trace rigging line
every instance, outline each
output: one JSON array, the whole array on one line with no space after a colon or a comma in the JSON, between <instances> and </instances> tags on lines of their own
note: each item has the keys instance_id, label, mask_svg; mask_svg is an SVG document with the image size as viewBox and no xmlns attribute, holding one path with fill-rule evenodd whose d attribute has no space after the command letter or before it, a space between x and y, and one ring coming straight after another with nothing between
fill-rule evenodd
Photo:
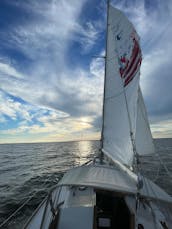
<instances>
[{"instance_id":1,"label":"rigging line","mask_svg":"<svg viewBox=\"0 0 172 229\"><path fill-rule=\"evenodd\" d=\"M63 201L59 203L58 202L62 187L60 187L60 190L58 192L58 199L56 200L56 199L57 195L57 192L55 196L54 195L54 203L55 203L53 206L53 199L52 201L53 195L53 190L55 189L52 189L49 193L48 197L46 201L46 205L44 210L42 218L41 223L40 229L44 228L44 223L47 212L48 206L50 206L50 210L52 214L50 217L51 217L51 220L49 224L50 226L53 220L57 215L59 208L64 202L65 201ZM55 201L58 201L57 202L57 203L56 205Z\"/></svg>"},{"instance_id":2,"label":"rigging line","mask_svg":"<svg viewBox=\"0 0 172 229\"><path fill-rule=\"evenodd\" d=\"M147 206L148 204L148 207L150 207L152 215L154 222L154 226L155 224L154 228L156 229L156 223L157 225L156 221L156 217L154 213L153 209L151 205L151 201L149 198L148 202ZM143 175L142 178L144 180L145 188L147 195L149 195L149 191L148 184L145 177ZM156 197L156 192L155 195Z\"/></svg>"},{"instance_id":3,"label":"rigging line","mask_svg":"<svg viewBox=\"0 0 172 229\"><path fill-rule=\"evenodd\" d=\"M140 201L141 203L140 199L140 195L139 191L141 190L138 189L138 192L136 194L136 223L138 223L138 209L140 205ZM144 178L142 175L142 180L143 182ZM147 191L147 187L145 185L145 187ZM138 186L136 187L138 188ZM145 184L146 184L146 183L145 182ZM148 191L147 192L148 194Z\"/></svg>"},{"instance_id":4,"label":"rigging line","mask_svg":"<svg viewBox=\"0 0 172 229\"><path fill-rule=\"evenodd\" d=\"M123 91L119 92L119 93L105 98L105 100L112 99L117 97L123 94Z\"/></svg>"},{"instance_id":5,"label":"rigging line","mask_svg":"<svg viewBox=\"0 0 172 229\"><path fill-rule=\"evenodd\" d=\"M154 182L156 182L159 178L159 176L161 165L159 162L158 165L159 163L158 168L156 174L152 180Z\"/></svg>"},{"instance_id":6,"label":"rigging line","mask_svg":"<svg viewBox=\"0 0 172 229\"><path fill-rule=\"evenodd\" d=\"M127 89L125 87L125 79L121 77L120 77L122 84L122 86L124 97L127 113L129 124L130 138L133 150L134 156L133 164L135 168L137 175L139 172L139 165L138 167L139 161L138 154L136 149L136 145L134 137L135 137L132 129L132 124L130 115L128 102L127 100L126 91ZM119 57L119 53L117 51L117 53ZM139 76L137 77L140 77L140 73L139 71ZM139 90L138 88L138 92L139 94ZM136 75L138 73L137 71Z\"/></svg>"},{"instance_id":7,"label":"rigging line","mask_svg":"<svg viewBox=\"0 0 172 229\"><path fill-rule=\"evenodd\" d=\"M157 194L152 187L151 184L148 183L146 178L143 176L143 179L144 181L147 194L149 195L149 190L148 192L149 188L151 189L153 194L154 194L156 198L156 202L159 202L160 204L160 201L157 195ZM155 225L157 225L156 220L156 216L154 212L154 210L151 204L152 200L150 196L149 205L151 209L152 215L154 219L155 223ZM159 211L161 210L159 209L158 209Z\"/></svg>"},{"instance_id":8,"label":"rigging line","mask_svg":"<svg viewBox=\"0 0 172 229\"><path fill-rule=\"evenodd\" d=\"M9 222L9 220L11 220L13 216L15 216L28 202L41 190L38 190L36 191L29 197L30 198L25 201L24 202L21 206L14 211L11 215L0 224L0 228L5 225L5 224ZM43 185L44 186L50 179L50 178L44 182Z\"/></svg>"},{"instance_id":9,"label":"rigging line","mask_svg":"<svg viewBox=\"0 0 172 229\"><path fill-rule=\"evenodd\" d=\"M158 197L156 193L150 184L149 186L148 183L145 177L146 176L142 176L142 177L144 181L145 187L147 194L148 196L149 194L149 190L148 185L152 191L153 194L154 192L154 194L158 200ZM142 169L142 171L143 171L143 170Z\"/></svg>"},{"instance_id":10,"label":"rigging line","mask_svg":"<svg viewBox=\"0 0 172 229\"><path fill-rule=\"evenodd\" d=\"M123 78L121 78L122 83L123 87L123 91L125 102L127 112L129 124L130 136L132 146L134 155L134 159L135 159L133 162L133 163L135 167L135 168L137 175L139 171L138 162L138 155L136 150L136 146L134 137L132 127L131 119L129 111L129 107L126 94L126 90L124 84L125 79Z\"/></svg>"},{"instance_id":11,"label":"rigging line","mask_svg":"<svg viewBox=\"0 0 172 229\"><path fill-rule=\"evenodd\" d=\"M106 59L107 57L108 41L108 37L109 21L109 12L110 0L107 0L107 24L106 31L107 29L106 34L106 46L105 61L105 68L104 83L104 92L103 96L104 94L103 101L103 107L102 111L103 109L102 116L102 123L101 138L100 156L100 163L103 163L103 157L104 155L102 151L103 147L103 143L104 137L103 133L104 131L104 123L105 107L105 96L106 86L107 70L107 63Z\"/></svg>"},{"instance_id":12,"label":"rigging line","mask_svg":"<svg viewBox=\"0 0 172 229\"><path fill-rule=\"evenodd\" d=\"M144 111L142 106L140 106L140 109L143 116L144 120L149 128L149 123L147 118L148 116L146 108L144 107L145 108ZM138 94L139 92L143 101L143 97L140 86L139 85ZM142 105L145 106L145 104ZM146 114L145 115L145 113L146 113Z\"/></svg>"},{"instance_id":13,"label":"rigging line","mask_svg":"<svg viewBox=\"0 0 172 229\"><path fill-rule=\"evenodd\" d=\"M43 227L45 217L47 210L51 197L51 192L50 192L47 199L46 200L45 209L44 207L43 215L41 221L40 229L44 228ZM52 206L51 205L51 207L52 207ZM51 209L52 211L52 208Z\"/></svg>"},{"instance_id":14,"label":"rigging line","mask_svg":"<svg viewBox=\"0 0 172 229\"><path fill-rule=\"evenodd\" d=\"M155 178L153 180L155 183L159 178L160 168L160 164L158 167L158 168Z\"/></svg>"},{"instance_id":15,"label":"rigging line","mask_svg":"<svg viewBox=\"0 0 172 229\"><path fill-rule=\"evenodd\" d=\"M154 222L154 228L156 229L158 225L157 224L156 216L154 212L154 210L151 204L151 202L149 202L149 207L150 207L153 218Z\"/></svg>"},{"instance_id":16,"label":"rigging line","mask_svg":"<svg viewBox=\"0 0 172 229\"><path fill-rule=\"evenodd\" d=\"M54 198L54 202L56 206L57 205L59 200L60 195L62 190L62 186L61 186L59 191L57 196L57 192Z\"/></svg>"},{"instance_id":17,"label":"rigging line","mask_svg":"<svg viewBox=\"0 0 172 229\"><path fill-rule=\"evenodd\" d=\"M156 220L156 218L157 218L154 212L158 210L158 211L162 212L165 217L164 209L162 209L159 207L161 203L161 201L158 196L154 189L153 188L150 182L149 186L152 191L153 194L155 195L156 199L154 199L155 203L156 201L158 205L156 205L156 210L154 206L154 209L153 206L151 204L152 200L150 203L150 206L152 210Z\"/></svg>"},{"instance_id":18,"label":"rigging line","mask_svg":"<svg viewBox=\"0 0 172 229\"><path fill-rule=\"evenodd\" d=\"M149 122L148 119L148 115L147 110L145 106L145 104L143 98L142 92L140 87L139 85L138 93L139 93L141 98L143 102L142 105L143 103L143 106L142 106L138 104L138 106L140 109L142 116L144 120L147 125L147 127L149 130L151 134L152 137L152 134L150 128ZM152 138L152 143L154 147L154 145L153 140ZM138 98L138 102L139 104L139 100ZM144 109L143 107L144 106ZM154 150L155 152L155 149Z\"/></svg>"},{"instance_id":19,"label":"rigging line","mask_svg":"<svg viewBox=\"0 0 172 229\"><path fill-rule=\"evenodd\" d=\"M155 201L160 204L157 206L156 206L160 212L162 211L165 217L164 208L163 210L158 207L161 203L161 201L159 199L157 194L151 185L150 183L149 185L150 189L151 189L153 194L155 195L156 199L153 200ZM149 195L148 186L148 182L146 180L145 176L142 176L145 184L145 188L148 195ZM153 214L153 218L154 217L156 217L154 213L153 213L153 209L155 212L155 208L154 210L151 204L151 200L152 201L150 198L150 203L149 204ZM159 169L158 171L160 171L160 166ZM166 211L167 213L168 215L168 211ZM159 175L159 172L158 173Z\"/></svg>"},{"instance_id":20,"label":"rigging line","mask_svg":"<svg viewBox=\"0 0 172 229\"><path fill-rule=\"evenodd\" d=\"M33 195L27 200L15 211L3 222L0 224L0 228L3 226L14 216L29 202L35 195L36 193Z\"/></svg>"},{"instance_id":21,"label":"rigging line","mask_svg":"<svg viewBox=\"0 0 172 229\"><path fill-rule=\"evenodd\" d=\"M157 155L159 160L161 164L164 168L169 177L172 178L172 174L171 173L161 158L158 152L156 152L156 156Z\"/></svg>"},{"instance_id":22,"label":"rigging line","mask_svg":"<svg viewBox=\"0 0 172 229\"><path fill-rule=\"evenodd\" d=\"M11 220L13 216L14 216L28 203L40 190L36 191L28 198L30 199L28 199L18 208L6 219L0 224L0 228L2 228L5 224L9 222L9 220ZM48 181L50 181L51 177L43 183L43 187ZM91 160L89 160L89 161L85 163L82 165L80 166L82 166L89 163Z\"/></svg>"}]
</instances>

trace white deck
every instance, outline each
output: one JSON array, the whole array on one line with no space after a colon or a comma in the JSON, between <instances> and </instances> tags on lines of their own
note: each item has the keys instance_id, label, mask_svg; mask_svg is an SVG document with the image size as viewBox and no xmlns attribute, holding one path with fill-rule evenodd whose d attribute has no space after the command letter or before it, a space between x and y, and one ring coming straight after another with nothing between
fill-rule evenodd
<instances>
[{"instance_id":1,"label":"white deck","mask_svg":"<svg viewBox=\"0 0 172 229\"><path fill-rule=\"evenodd\" d=\"M136 180L131 177L129 177L127 173L116 168L108 166L92 165L88 165L90 166L84 166L75 168L68 171L60 181L58 184L59 185L82 186L86 186L98 188L102 189L111 190L118 192L135 194L137 192L136 181Z\"/></svg>"},{"instance_id":2,"label":"white deck","mask_svg":"<svg viewBox=\"0 0 172 229\"><path fill-rule=\"evenodd\" d=\"M169 204L171 197L154 184L148 180L144 178L144 187L141 192L142 197L139 202L138 208L136 210L136 193L137 195L136 181L125 172L119 169L106 166L93 165L92 165L75 168L67 172L54 190L51 195L52 205L50 200L42 204L25 227L27 229L33 229L38 228L45 229L49 228L68 229L86 229L97 228L96 224L99 216L97 212L99 208L97 200L97 195L109 195L114 205L114 210L118 205L115 206L116 201L123 199L128 207L132 221L131 220L133 226L128 228L135 229L134 225L139 223L145 226L143 228L161 228L161 222L166 222L166 225L172 225L172 204ZM51 225L53 221L52 204L57 213L57 219L56 226L52 227ZM111 220L112 218L107 217L107 220ZM163 201L157 199L162 197ZM117 210L120 212L121 208Z\"/></svg>"},{"instance_id":3,"label":"white deck","mask_svg":"<svg viewBox=\"0 0 172 229\"><path fill-rule=\"evenodd\" d=\"M137 183L136 179L125 171L123 171L120 169L113 167L108 166L92 165L87 165L89 166L84 166L75 168L68 171L61 180L58 184L60 186L70 185L71 186L86 186L98 188L108 190L112 190L115 192L120 192L124 194L132 194L136 195L138 191L137 188ZM140 191L140 195L144 197L164 201L170 203L172 203L172 197L169 195L159 187L148 179L144 177L143 182L143 187Z\"/></svg>"}]
</instances>

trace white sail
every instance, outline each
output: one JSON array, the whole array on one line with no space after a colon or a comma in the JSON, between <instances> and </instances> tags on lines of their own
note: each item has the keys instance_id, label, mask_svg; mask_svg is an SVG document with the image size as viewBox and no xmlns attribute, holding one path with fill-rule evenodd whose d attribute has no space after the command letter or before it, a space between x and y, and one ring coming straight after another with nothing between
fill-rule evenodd
<instances>
[{"instance_id":1,"label":"white sail","mask_svg":"<svg viewBox=\"0 0 172 229\"><path fill-rule=\"evenodd\" d=\"M111 6L109 6L107 41L106 64L105 89L104 100L104 114L102 138L103 146L103 151L114 160L116 160L124 164L131 165L133 161L133 150L130 133L133 132L133 137L135 137L136 129L137 107L139 81L141 58L141 52L139 44L139 38L133 26L124 15L119 10L115 9Z\"/></svg>"},{"instance_id":2,"label":"white sail","mask_svg":"<svg viewBox=\"0 0 172 229\"><path fill-rule=\"evenodd\" d=\"M151 154L155 152L154 147L153 141L151 133L147 116L147 114L141 91L141 89L139 89L138 98L137 109L137 113L136 130L136 134L135 138L136 148L138 154L141 155Z\"/></svg>"}]
</instances>

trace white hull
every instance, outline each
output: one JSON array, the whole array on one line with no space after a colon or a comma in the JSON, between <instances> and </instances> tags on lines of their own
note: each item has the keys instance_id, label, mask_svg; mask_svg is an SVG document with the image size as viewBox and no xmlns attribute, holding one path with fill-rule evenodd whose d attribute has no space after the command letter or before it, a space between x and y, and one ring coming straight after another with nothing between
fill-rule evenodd
<instances>
[{"instance_id":1,"label":"white hull","mask_svg":"<svg viewBox=\"0 0 172 229\"><path fill-rule=\"evenodd\" d=\"M172 200L170 196L157 186L154 183L152 187L152 194L149 186L153 184L148 180L143 184L143 188L138 196L135 178L118 168L105 165L97 165L94 164L86 166L82 166L68 171L46 200L43 201L24 228L29 229L41 228L42 229L56 229L74 229L119 228L131 229L138 228L143 228L147 229L158 228L169 228L172 224ZM147 185L147 193L145 189Z\"/></svg>"}]
</instances>

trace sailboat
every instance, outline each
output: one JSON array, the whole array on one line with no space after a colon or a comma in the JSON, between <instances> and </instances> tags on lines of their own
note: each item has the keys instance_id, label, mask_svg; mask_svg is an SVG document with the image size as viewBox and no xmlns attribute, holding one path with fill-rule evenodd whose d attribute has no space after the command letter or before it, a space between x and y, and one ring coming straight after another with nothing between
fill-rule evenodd
<instances>
[{"instance_id":1,"label":"sailboat","mask_svg":"<svg viewBox=\"0 0 172 229\"><path fill-rule=\"evenodd\" d=\"M105 68L103 118L100 153L98 157L81 166L69 170L52 190L44 201L43 201L23 228L28 229L34 229L38 228L43 229L82 229L99 229L103 228L136 229L151 229L155 228L168 229L172 228L172 197L150 180L142 175L140 168L139 156L146 155L154 153L154 147L143 98L139 84L142 55L138 35L132 24L120 10L116 9L108 2L107 13L107 34L106 45Z\"/></svg>"}]
</instances>

